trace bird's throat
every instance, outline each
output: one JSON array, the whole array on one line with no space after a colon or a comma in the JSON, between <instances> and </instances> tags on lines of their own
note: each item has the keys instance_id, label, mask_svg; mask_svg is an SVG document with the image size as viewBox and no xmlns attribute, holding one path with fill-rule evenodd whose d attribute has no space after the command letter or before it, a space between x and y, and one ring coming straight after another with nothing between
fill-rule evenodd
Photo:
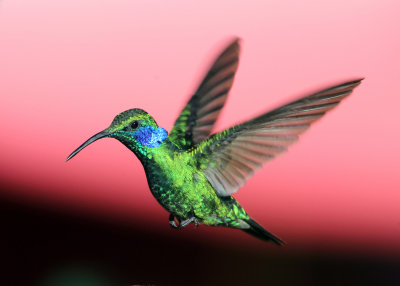
<instances>
[{"instance_id":1,"label":"bird's throat","mask_svg":"<svg viewBox=\"0 0 400 286\"><path fill-rule=\"evenodd\" d=\"M136 155L143 165L152 163L155 156L168 156L171 152L176 151L176 146L171 143L167 136L165 129L159 127L158 130L148 131L149 130L134 135L131 133L120 134L115 137Z\"/></svg>"},{"instance_id":2,"label":"bird's throat","mask_svg":"<svg viewBox=\"0 0 400 286\"><path fill-rule=\"evenodd\" d=\"M163 128L161 127L155 128L150 126L146 126L141 128L140 129L131 135L137 140L140 145L151 148L155 148L160 146L167 137L168 135L167 131Z\"/></svg>"}]
</instances>

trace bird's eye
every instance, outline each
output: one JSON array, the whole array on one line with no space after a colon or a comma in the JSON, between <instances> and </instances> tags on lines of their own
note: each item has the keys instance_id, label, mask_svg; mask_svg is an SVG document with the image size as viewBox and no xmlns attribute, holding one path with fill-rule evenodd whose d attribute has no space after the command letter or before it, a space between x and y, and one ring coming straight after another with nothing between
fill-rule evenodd
<instances>
[{"instance_id":1,"label":"bird's eye","mask_svg":"<svg viewBox=\"0 0 400 286\"><path fill-rule=\"evenodd\" d=\"M139 122L138 121L134 121L130 123L130 125L131 129L135 129L139 127Z\"/></svg>"}]
</instances>

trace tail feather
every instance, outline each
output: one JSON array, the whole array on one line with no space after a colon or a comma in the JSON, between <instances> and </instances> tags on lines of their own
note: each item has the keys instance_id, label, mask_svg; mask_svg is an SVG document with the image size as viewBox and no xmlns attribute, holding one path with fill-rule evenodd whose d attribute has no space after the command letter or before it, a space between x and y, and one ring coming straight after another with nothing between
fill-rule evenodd
<instances>
[{"instance_id":1,"label":"tail feather","mask_svg":"<svg viewBox=\"0 0 400 286\"><path fill-rule=\"evenodd\" d=\"M249 228L243 229L242 230L247 233L260 239L266 241L270 241L274 243L279 246L286 244L286 243L279 238L274 235L266 230L255 221L252 218L246 220L242 220L247 223L249 226Z\"/></svg>"}]
</instances>

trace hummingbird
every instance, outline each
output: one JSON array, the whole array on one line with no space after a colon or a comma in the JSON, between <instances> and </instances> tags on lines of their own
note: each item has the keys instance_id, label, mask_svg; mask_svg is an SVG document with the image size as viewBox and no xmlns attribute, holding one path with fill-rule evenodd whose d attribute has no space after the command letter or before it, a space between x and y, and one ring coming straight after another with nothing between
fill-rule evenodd
<instances>
[{"instance_id":1,"label":"hummingbird","mask_svg":"<svg viewBox=\"0 0 400 286\"><path fill-rule=\"evenodd\" d=\"M182 228L190 224L228 227L241 230L262 240L272 242L278 245L283 245L284 241L265 229L251 218L232 195L238 191L252 175L266 163L287 150L288 146L296 142L299 136L326 113L334 108L360 84L362 79L351 80L316 92L300 98L273 110L219 132L212 134L213 127L226 101L238 67L240 50L240 41L235 37L216 58L196 90L182 110L169 134L164 128L160 127L152 116L142 109L137 108L124 111L116 116L109 127L91 137L68 156L67 161L90 144L101 138L115 138L135 154L143 165L150 191L161 206L169 212L169 225L174 228Z\"/></svg>"}]
</instances>

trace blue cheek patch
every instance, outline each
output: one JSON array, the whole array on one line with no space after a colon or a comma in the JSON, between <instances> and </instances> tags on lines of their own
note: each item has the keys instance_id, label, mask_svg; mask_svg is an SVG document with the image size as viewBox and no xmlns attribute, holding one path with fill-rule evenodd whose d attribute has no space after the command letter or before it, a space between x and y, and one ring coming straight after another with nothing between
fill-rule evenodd
<instances>
[{"instance_id":1,"label":"blue cheek patch","mask_svg":"<svg viewBox=\"0 0 400 286\"><path fill-rule=\"evenodd\" d=\"M133 136L141 145L152 148L159 147L162 143L167 137L168 135L167 131L163 128L159 127L156 129L153 127L149 126L145 126L138 129L135 133L134 131Z\"/></svg>"}]
</instances>

